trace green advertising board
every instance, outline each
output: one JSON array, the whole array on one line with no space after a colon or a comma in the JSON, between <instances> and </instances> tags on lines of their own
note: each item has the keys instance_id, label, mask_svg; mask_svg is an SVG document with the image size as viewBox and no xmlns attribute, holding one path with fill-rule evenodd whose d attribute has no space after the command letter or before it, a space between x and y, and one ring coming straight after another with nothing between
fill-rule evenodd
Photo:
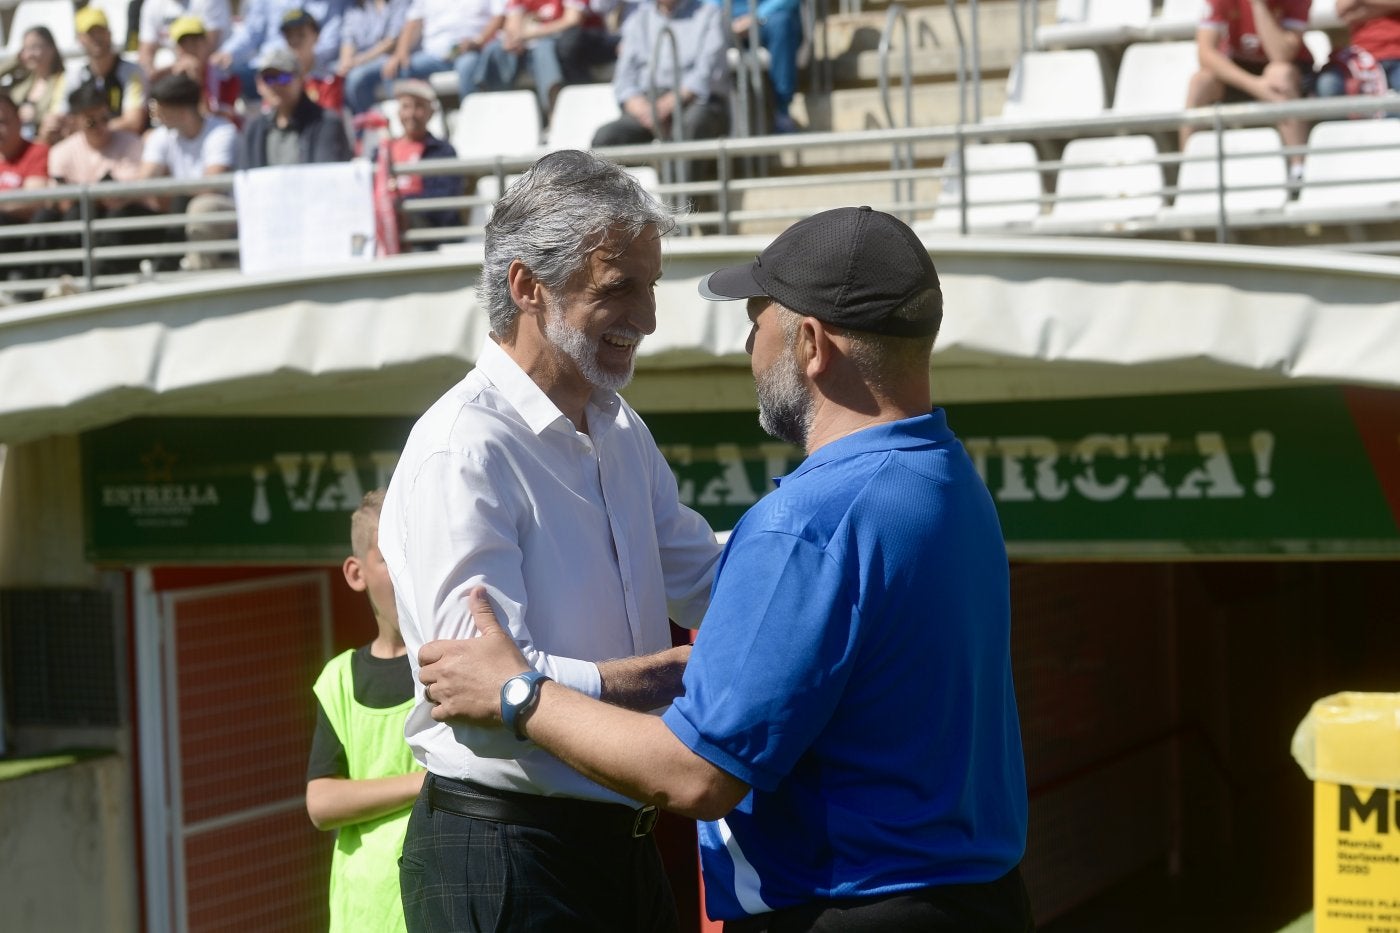
<instances>
[{"instance_id":1,"label":"green advertising board","mask_svg":"<svg viewBox=\"0 0 1400 933\"><path fill-rule=\"evenodd\" d=\"M1247 556L1338 554L1400 556L1400 393L1319 387L1282 390L1083 400L956 405L948 416L995 497L1012 555L1076 558L1225 554ZM88 555L108 562L304 561L339 560L347 551L348 515L365 491L388 482L412 418L215 418L139 419L91 432L83 437ZM719 529L728 528L802 458L799 450L766 437L752 412L649 415L647 422L677 478L680 497Z\"/></svg>"}]
</instances>

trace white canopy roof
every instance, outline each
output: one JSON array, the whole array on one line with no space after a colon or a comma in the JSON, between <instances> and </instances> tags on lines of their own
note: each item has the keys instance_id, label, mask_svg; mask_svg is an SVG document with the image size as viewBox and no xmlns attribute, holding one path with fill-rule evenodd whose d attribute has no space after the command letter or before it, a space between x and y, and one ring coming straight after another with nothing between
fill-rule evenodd
<instances>
[{"instance_id":1,"label":"white canopy roof","mask_svg":"<svg viewBox=\"0 0 1400 933\"><path fill-rule=\"evenodd\" d=\"M946 316L931 367L939 403L1254 388L1304 381L1400 386L1400 260L1295 249L1112 240L971 238L927 241L945 287ZM467 371L489 327L473 291L481 263L478 248L253 280L235 273L122 289L0 310L0 443L73 433L138 415L412 414ZM754 403L744 346L748 323L739 303L709 303L695 292L698 278L717 267L750 259L768 240L745 237L671 241L659 298L658 331L644 343L629 399L642 411L747 409Z\"/></svg>"}]
</instances>

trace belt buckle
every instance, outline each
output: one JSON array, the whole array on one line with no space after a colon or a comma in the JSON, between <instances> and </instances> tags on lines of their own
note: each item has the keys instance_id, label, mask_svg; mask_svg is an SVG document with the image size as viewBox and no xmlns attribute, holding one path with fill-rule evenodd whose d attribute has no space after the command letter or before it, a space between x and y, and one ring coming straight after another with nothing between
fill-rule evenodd
<instances>
[{"instance_id":1,"label":"belt buckle","mask_svg":"<svg viewBox=\"0 0 1400 933\"><path fill-rule=\"evenodd\" d=\"M652 804L635 811L631 834L632 838L641 838L651 833L656 825L659 814L658 808Z\"/></svg>"}]
</instances>

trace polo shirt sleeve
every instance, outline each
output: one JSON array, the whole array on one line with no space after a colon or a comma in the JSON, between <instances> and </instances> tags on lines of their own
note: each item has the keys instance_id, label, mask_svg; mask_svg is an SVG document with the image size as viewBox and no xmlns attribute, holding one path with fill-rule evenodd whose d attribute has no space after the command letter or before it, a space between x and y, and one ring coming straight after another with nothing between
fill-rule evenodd
<instances>
[{"instance_id":1,"label":"polo shirt sleeve","mask_svg":"<svg viewBox=\"0 0 1400 933\"><path fill-rule=\"evenodd\" d=\"M165 127L157 127L148 132L145 138L141 158L143 162L160 166L169 170L168 145L170 141L169 135L170 131Z\"/></svg>"},{"instance_id":2,"label":"polo shirt sleeve","mask_svg":"<svg viewBox=\"0 0 1400 933\"><path fill-rule=\"evenodd\" d=\"M662 717L669 728L692 752L753 787L772 792L814 742L840 701L850 675L860 621L841 564L828 551L789 533L765 531L742 536L740 529L725 556L709 608L684 676L685 692Z\"/></svg>"}]
</instances>

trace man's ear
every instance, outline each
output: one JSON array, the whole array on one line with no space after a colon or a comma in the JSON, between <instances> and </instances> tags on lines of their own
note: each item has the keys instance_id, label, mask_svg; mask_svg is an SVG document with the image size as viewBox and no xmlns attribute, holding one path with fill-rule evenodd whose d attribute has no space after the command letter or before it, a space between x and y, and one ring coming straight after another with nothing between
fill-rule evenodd
<instances>
[{"instance_id":1,"label":"man's ear","mask_svg":"<svg viewBox=\"0 0 1400 933\"><path fill-rule=\"evenodd\" d=\"M794 350L798 364L809 380L814 380L830 367L836 349L833 344L831 334L826 325L818 319L804 316L800 321Z\"/></svg>"},{"instance_id":2,"label":"man's ear","mask_svg":"<svg viewBox=\"0 0 1400 933\"><path fill-rule=\"evenodd\" d=\"M518 259L514 259L508 267L507 278L510 296L515 305L525 314L541 314L545 311L543 285L528 266Z\"/></svg>"},{"instance_id":3,"label":"man's ear","mask_svg":"<svg viewBox=\"0 0 1400 933\"><path fill-rule=\"evenodd\" d=\"M362 561L354 555L346 558L342 566L343 574L347 584L354 592L365 592L368 586L364 576Z\"/></svg>"}]
</instances>

